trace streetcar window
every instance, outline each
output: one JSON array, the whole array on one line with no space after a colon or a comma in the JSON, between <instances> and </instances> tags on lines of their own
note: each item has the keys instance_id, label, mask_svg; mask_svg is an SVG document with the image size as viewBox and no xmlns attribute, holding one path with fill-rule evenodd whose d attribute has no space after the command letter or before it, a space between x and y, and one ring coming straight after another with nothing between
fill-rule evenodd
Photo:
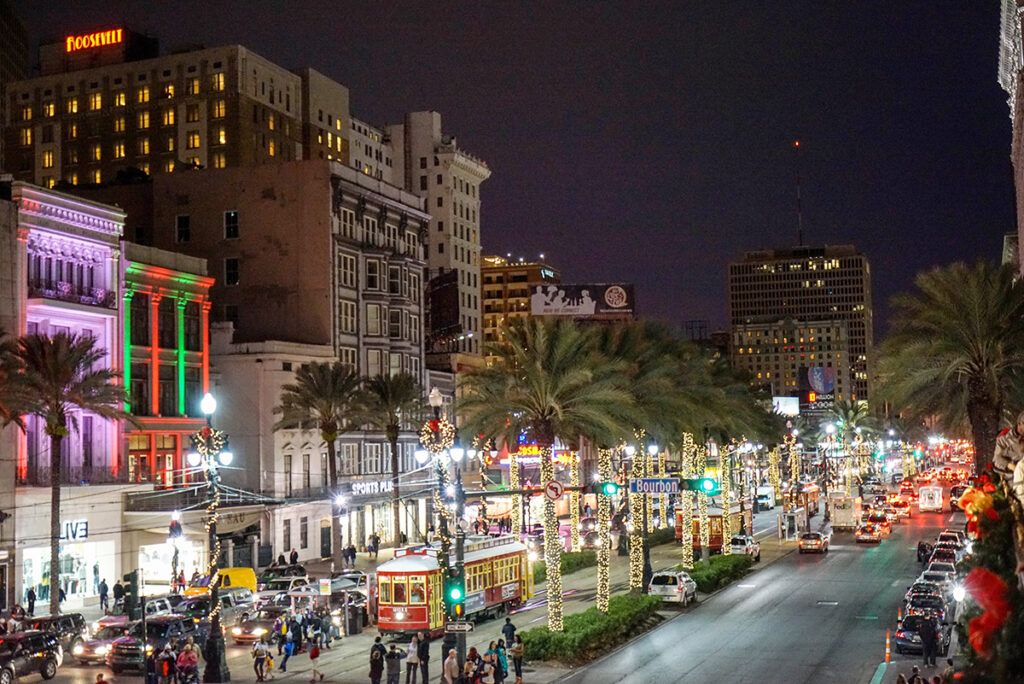
<instances>
[{"instance_id":1,"label":"streetcar window","mask_svg":"<svg viewBox=\"0 0 1024 684\"><path fill-rule=\"evenodd\" d=\"M381 576L378 581L379 587L379 603L384 604L391 604L391 578Z\"/></svg>"},{"instance_id":2,"label":"streetcar window","mask_svg":"<svg viewBox=\"0 0 1024 684\"><path fill-rule=\"evenodd\" d=\"M425 604L426 600L425 578L421 576L414 576L409 578L409 604Z\"/></svg>"},{"instance_id":3,"label":"streetcar window","mask_svg":"<svg viewBox=\"0 0 1024 684\"><path fill-rule=\"evenodd\" d=\"M393 593L393 604L407 604L407 589L406 580L404 577L400 578L396 577L392 579Z\"/></svg>"}]
</instances>

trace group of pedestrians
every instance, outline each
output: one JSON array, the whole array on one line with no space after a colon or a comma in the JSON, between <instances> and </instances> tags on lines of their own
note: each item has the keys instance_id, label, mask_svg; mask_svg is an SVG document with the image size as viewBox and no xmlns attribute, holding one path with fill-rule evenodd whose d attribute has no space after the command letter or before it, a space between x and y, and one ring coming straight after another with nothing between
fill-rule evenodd
<instances>
[{"instance_id":1,"label":"group of pedestrians","mask_svg":"<svg viewBox=\"0 0 1024 684\"><path fill-rule=\"evenodd\" d=\"M952 684L956 681L955 676L955 667L952 659L947 659L947 665L941 674L933 675L930 680L926 675L922 675L918 666L913 666L911 674L908 676L902 673L898 674L895 683L898 684ZM932 666L935 666L933 661Z\"/></svg>"},{"instance_id":2,"label":"group of pedestrians","mask_svg":"<svg viewBox=\"0 0 1024 684\"><path fill-rule=\"evenodd\" d=\"M293 565L298 564L299 556L296 549L292 548L287 560L286 559L283 551L279 553L278 557L275 564L278 566Z\"/></svg>"},{"instance_id":3,"label":"group of pedestrians","mask_svg":"<svg viewBox=\"0 0 1024 684\"><path fill-rule=\"evenodd\" d=\"M396 644L391 644L390 649L384 646L380 637L376 637L370 651L370 666L369 677L372 684L379 684L385 675L387 684L400 684L403 661L405 665L405 684L417 684L418 674L422 684L429 684L430 640L428 635L421 631L414 635L404 650L400 650Z\"/></svg>"},{"instance_id":4,"label":"group of pedestrians","mask_svg":"<svg viewBox=\"0 0 1024 684\"><path fill-rule=\"evenodd\" d=\"M149 681L161 684L197 684L199 680L198 668L199 664L199 648L191 637L179 647L176 639L172 637L159 654L150 657L147 662L147 669L150 675Z\"/></svg>"}]
</instances>

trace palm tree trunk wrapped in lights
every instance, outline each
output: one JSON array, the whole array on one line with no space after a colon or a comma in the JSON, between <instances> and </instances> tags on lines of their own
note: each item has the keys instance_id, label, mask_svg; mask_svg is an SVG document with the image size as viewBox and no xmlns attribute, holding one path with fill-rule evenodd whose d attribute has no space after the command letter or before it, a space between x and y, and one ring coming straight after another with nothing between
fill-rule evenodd
<instances>
[{"instance_id":1,"label":"palm tree trunk wrapped in lights","mask_svg":"<svg viewBox=\"0 0 1024 684\"><path fill-rule=\"evenodd\" d=\"M698 508L699 526L702 554L707 554L710 559L710 522L708 512L708 495L700 491L697 495L698 501ZM698 477L703 477L706 470L706 444L698 446L695 450L694 469L694 474Z\"/></svg>"},{"instance_id":2,"label":"palm tree trunk wrapped in lights","mask_svg":"<svg viewBox=\"0 0 1024 684\"><path fill-rule=\"evenodd\" d=\"M611 537L610 533L611 517L611 497L602 493L597 495L597 503L599 543L597 550L597 581L596 604L599 611L607 613L610 593L610 554ZM600 482L610 482L613 478L612 449L598 449L598 474Z\"/></svg>"},{"instance_id":3,"label":"palm tree trunk wrapped in lights","mask_svg":"<svg viewBox=\"0 0 1024 684\"><path fill-rule=\"evenodd\" d=\"M781 449L777 446L770 450L768 455L769 461L769 480L774 490L774 496L780 495L781 476L780 469L781 453ZM754 494L756 497L756 486ZM771 501L773 507L775 502Z\"/></svg>"},{"instance_id":4,"label":"palm tree trunk wrapped in lights","mask_svg":"<svg viewBox=\"0 0 1024 684\"><path fill-rule=\"evenodd\" d=\"M790 486L795 493L799 487L800 475L800 451L796 444L797 444L795 435L787 435L784 440L788 451L790 475Z\"/></svg>"},{"instance_id":5,"label":"palm tree trunk wrapped in lights","mask_svg":"<svg viewBox=\"0 0 1024 684\"><path fill-rule=\"evenodd\" d=\"M570 492L570 523L571 547L573 552L578 552L580 549L580 501L581 495L579 489L572 489ZM580 486L580 466L579 451L570 453L570 486L576 488Z\"/></svg>"},{"instance_id":6,"label":"palm tree trunk wrapped in lights","mask_svg":"<svg viewBox=\"0 0 1024 684\"><path fill-rule=\"evenodd\" d=\"M693 493L688 490L681 490L677 504L682 513L680 517L681 533L682 564L684 569L689 570L693 568L694 555L693 550ZM681 478L688 479L693 478L693 467L695 446L691 434L685 433L681 453Z\"/></svg>"},{"instance_id":7,"label":"palm tree trunk wrapped in lights","mask_svg":"<svg viewBox=\"0 0 1024 684\"><path fill-rule=\"evenodd\" d=\"M517 493L512 495L511 520L511 533L517 538L522 534L523 495ZM517 449L514 451L510 448L508 449L509 467L509 489L515 491L519 490L521 486L520 477L520 472Z\"/></svg>"},{"instance_id":8,"label":"palm tree trunk wrapped in lights","mask_svg":"<svg viewBox=\"0 0 1024 684\"><path fill-rule=\"evenodd\" d=\"M548 611L548 626L551 631L562 631L562 593L561 572L551 570L560 567L562 544L558 531L558 520L554 501L544 496L543 510L544 514L544 544L546 566L548 570L547 583ZM554 481L553 444L545 444L541 446L540 461L540 474L541 482Z\"/></svg>"},{"instance_id":9,"label":"palm tree trunk wrapped in lights","mask_svg":"<svg viewBox=\"0 0 1024 684\"><path fill-rule=\"evenodd\" d=\"M668 507L668 495L663 493L659 497L659 512L661 527L664 528L668 527L667 509ZM663 450L658 453L658 478L666 478L667 474L666 452Z\"/></svg>"},{"instance_id":10,"label":"palm tree trunk wrapped in lights","mask_svg":"<svg viewBox=\"0 0 1024 684\"><path fill-rule=\"evenodd\" d=\"M642 590L643 566L644 556L643 552L644 534L646 527L646 522L644 518L645 508L643 500L644 494L629 493L629 505L632 521L632 529L629 536L629 586L631 590ZM630 479L638 479L643 477L646 452L638 449L634 456L630 473Z\"/></svg>"},{"instance_id":11,"label":"palm tree trunk wrapped in lights","mask_svg":"<svg viewBox=\"0 0 1024 684\"><path fill-rule=\"evenodd\" d=\"M732 551L730 541L733 534L733 522L731 512L731 497L732 489L731 474L732 458L733 452L727 448L720 452L720 484L722 503L722 518L723 532L722 555L731 555Z\"/></svg>"}]
</instances>

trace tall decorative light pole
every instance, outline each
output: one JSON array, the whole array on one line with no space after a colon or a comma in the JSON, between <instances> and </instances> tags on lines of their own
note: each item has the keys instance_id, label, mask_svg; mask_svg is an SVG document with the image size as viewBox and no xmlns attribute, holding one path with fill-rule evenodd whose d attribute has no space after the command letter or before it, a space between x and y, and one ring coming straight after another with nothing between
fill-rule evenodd
<instances>
[{"instance_id":1,"label":"tall decorative light pole","mask_svg":"<svg viewBox=\"0 0 1024 684\"><path fill-rule=\"evenodd\" d=\"M827 444L824 452L825 472L823 480L824 486L824 495L825 503L824 522L829 523L831 518L829 502L829 495L831 483L831 462L835 441L836 426L829 422L825 427L825 431L827 435Z\"/></svg>"},{"instance_id":2,"label":"tall decorative light pole","mask_svg":"<svg viewBox=\"0 0 1024 684\"><path fill-rule=\"evenodd\" d=\"M186 456L191 467L203 467L208 488L209 499L206 510L206 525L209 543L209 557L207 570L210 590L210 632L203 651L206 664L203 675L203 683L218 683L231 681L225 655L225 645L220 620L220 605L218 587L218 561L220 546L216 531L220 498L220 478L217 464L226 466L231 463L233 456L227 449L228 443L226 434L212 427L212 416L216 409L216 399L208 392L201 400L201 409L206 417L206 426L191 436L194 451Z\"/></svg>"}]
</instances>

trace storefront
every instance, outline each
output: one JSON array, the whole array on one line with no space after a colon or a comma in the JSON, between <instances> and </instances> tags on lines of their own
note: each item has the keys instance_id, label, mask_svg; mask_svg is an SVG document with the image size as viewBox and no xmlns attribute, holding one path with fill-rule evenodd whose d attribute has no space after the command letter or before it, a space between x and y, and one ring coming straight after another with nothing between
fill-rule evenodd
<instances>
[{"instance_id":1,"label":"storefront","mask_svg":"<svg viewBox=\"0 0 1024 684\"><path fill-rule=\"evenodd\" d=\"M82 536L74 541L64 539L60 546L58 586L64 589L66 600L66 606L78 607L83 606L86 598L98 596L100 579L107 579L108 583L112 582L111 578L116 577L116 550L114 540L88 541L88 524L86 520L64 521L64 529L77 528ZM38 601L48 602L52 586L50 564L50 548L48 543L44 546L36 546L24 549L22 553L21 580L22 590L18 601L23 601L29 587L33 587Z\"/></svg>"},{"instance_id":2,"label":"storefront","mask_svg":"<svg viewBox=\"0 0 1024 684\"><path fill-rule=\"evenodd\" d=\"M394 530L393 483L388 480L363 480L350 482L351 493L343 522L343 538L351 539L358 549L363 550L370 535L376 533L384 545L394 545L393 534ZM429 522L427 514L428 494L431 490L431 483L424 482L419 484L402 485L400 493L399 524L406 544L423 543L426 539Z\"/></svg>"}]
</instances>

